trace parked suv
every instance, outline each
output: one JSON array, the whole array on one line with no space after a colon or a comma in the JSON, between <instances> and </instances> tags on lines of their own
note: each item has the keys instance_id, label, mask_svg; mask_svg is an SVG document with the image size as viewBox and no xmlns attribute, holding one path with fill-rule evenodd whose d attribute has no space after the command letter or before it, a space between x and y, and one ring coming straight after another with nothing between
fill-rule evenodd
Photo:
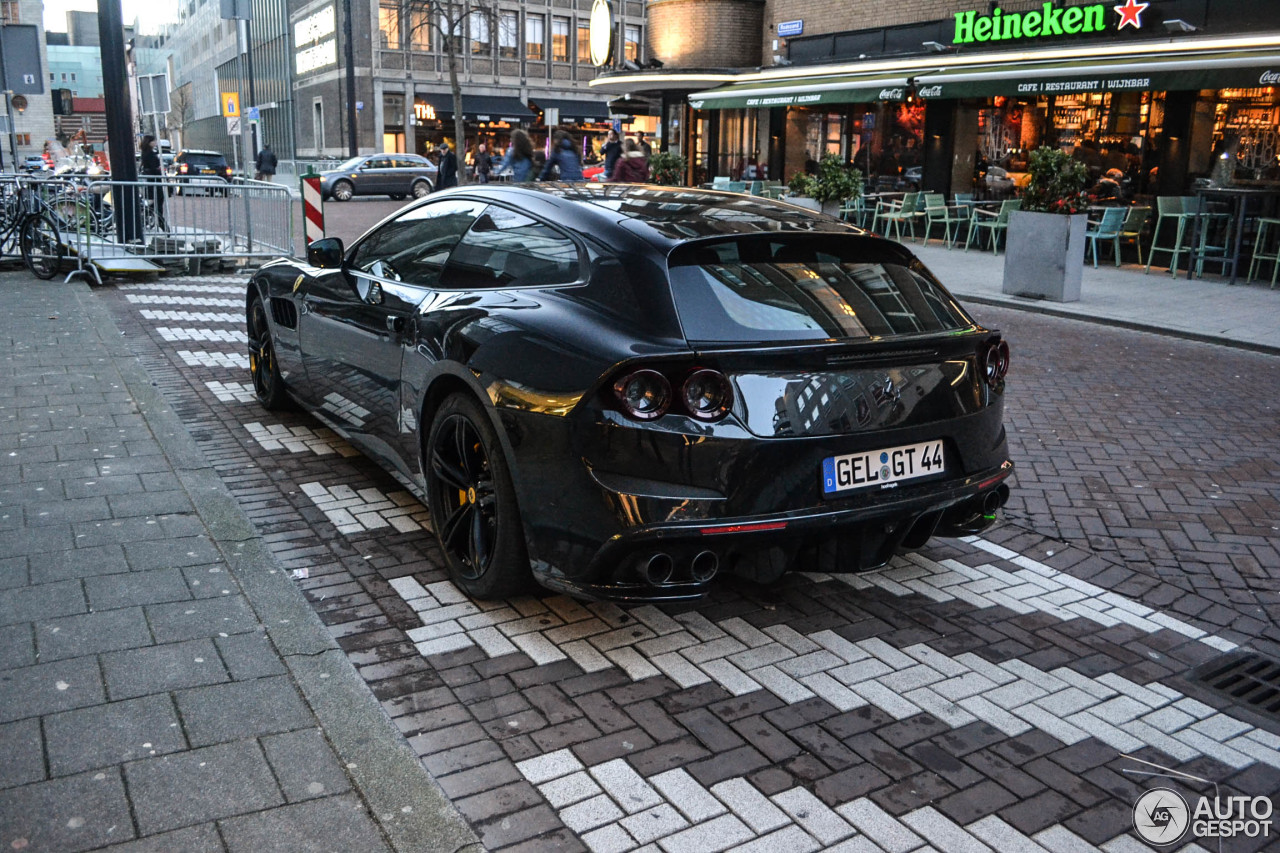
<instances>
[{"instance_id":1,"label":"parked suv","mask_svg":"<svg viewBox=\"0 0 1280 853\"><path fill-rule=\"evenodd\" d=\"M321 196L345 202L355 195L387 195L396 200L402 199L409 195L420 198L432 191L438 168L426 158L415 154L388 153L359 156L349 159L334 169L321 172Z\"/></svg>"},{"instance_id":2,"label":"parked suv","mask_svg":"<svg viewBox=\"0 0 1280 853\"><path fill-rule=\"evenodd\" d=\"M221 152L206 150L185 150L180 152L173 158L172 169L173 179L194 184L231 183L232 170Z\"/></svg>"}]
</instances>

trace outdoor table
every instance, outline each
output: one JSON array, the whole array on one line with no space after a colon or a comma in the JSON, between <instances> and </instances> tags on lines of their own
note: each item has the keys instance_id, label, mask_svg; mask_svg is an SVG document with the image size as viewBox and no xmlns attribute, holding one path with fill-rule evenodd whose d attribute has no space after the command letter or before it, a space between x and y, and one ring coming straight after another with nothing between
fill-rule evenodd
<instances>
[{"instance_id":1,"label":"outdoor table","mask_svg":"<svg viewBox=\"0 0 1280 853\"><path fill-rule=\"evenodd\" d=\"M1194 191L1204 201L1216 199L1230 202L1233 207L1232 215L1235 222L1232 248L1230 254L1222 260L1223 274L1229 266L1231 270L1230 284L1235 284L1238 277L1238 269L1246 222L1248 218L1251 200L1259 199L1258 212L1263 212L1268 200L1280 199L1280 188L1244 187L1219 187L1217 188L1198 188ZM1193 255L1198 243L1201 226L1201 217L1196 217L1192 238Z\"/></svg>"}]
</instances>

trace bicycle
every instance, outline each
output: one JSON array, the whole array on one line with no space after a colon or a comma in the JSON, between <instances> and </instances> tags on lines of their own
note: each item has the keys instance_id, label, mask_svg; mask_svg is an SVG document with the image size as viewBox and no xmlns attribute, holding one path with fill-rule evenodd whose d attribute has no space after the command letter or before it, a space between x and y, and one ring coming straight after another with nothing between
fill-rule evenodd
<instances>
[{"instance_id":1,"label":"bicycle","mask_svg":"<svg viewBox=\"0 0 1280 853\"><path fill-rule=\"evenodd\" d=\"M56 275L64 254L60 232L51 215L52 210L40 195L22 182L5 183L0 193L0 250L6 255L20 254L26 267L39 279L48 280Z\"/></svg>"}]
</instances>

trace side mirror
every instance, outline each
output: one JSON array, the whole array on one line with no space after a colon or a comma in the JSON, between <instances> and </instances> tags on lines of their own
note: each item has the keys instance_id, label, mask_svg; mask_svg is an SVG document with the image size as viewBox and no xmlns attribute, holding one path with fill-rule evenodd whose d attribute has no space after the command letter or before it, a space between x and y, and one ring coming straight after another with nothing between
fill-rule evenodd
<instances>
[{"instance_id":1,"label":"side mirror","mask_svg":"<svg viewBox=\"0 0 1280 853\"><path fill-rule=\"evenodd\" d=\"M307 260L309 264L315 267L327 269L336 269L342 266L344 258L344 246L342 240L338 238L326 238L311 242L307 248Z\"/></svg>"}]
</instances>

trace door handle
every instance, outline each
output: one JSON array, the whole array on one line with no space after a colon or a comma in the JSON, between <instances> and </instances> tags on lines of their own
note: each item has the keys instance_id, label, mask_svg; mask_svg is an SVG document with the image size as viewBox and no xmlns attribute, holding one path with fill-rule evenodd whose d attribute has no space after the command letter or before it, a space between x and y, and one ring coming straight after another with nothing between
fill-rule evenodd
<instances>
[{"instance_id":1,"label":"door handle","mask_svg":"<svg viewBox=\"0 0 1280 853\"><path fill-rule=\"evenodd\" d=\"M398 333L402 331L404 327L404 318L397 316L388 316L385 318L387 330L394 333Z\"/></svg>"}]
</instances>

